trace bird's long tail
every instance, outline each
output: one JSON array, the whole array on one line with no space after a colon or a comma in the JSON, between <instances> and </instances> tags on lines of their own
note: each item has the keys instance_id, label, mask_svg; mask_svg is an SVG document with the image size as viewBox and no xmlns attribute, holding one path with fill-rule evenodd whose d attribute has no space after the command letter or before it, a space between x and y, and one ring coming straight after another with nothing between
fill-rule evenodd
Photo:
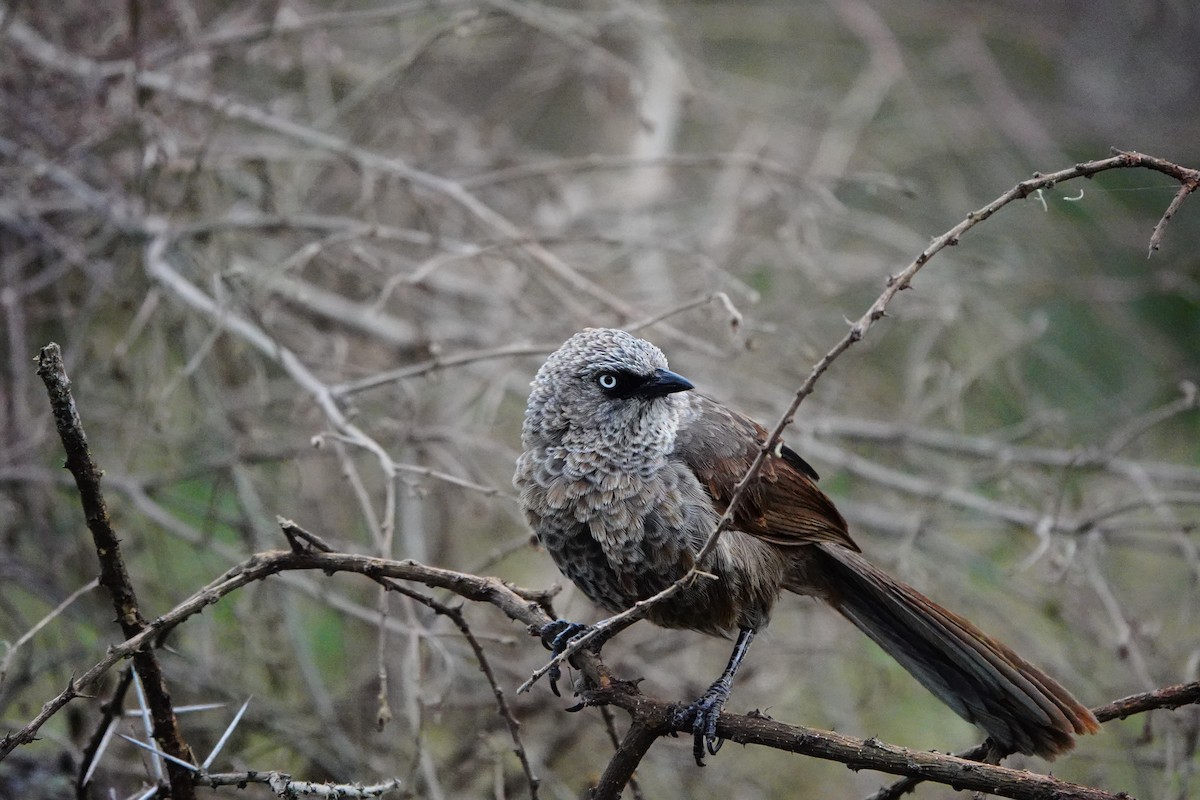
<instances>
[{"instance_id":1,"label":"bird's long tail","mask_svg":"<svg viewBox=\"0 0 1200 800\"><path fill-rule=\"evenodd\" d=\"M834 545L818 545L820 568L829 582L829 602L894 658L923 685L965 719L979 725L994 741L1010 750L1051 758L1074 747L1073 734L1097 733L1101 726L1090 710L1078 703L1064 687L1005 645L987 636L966 619L940 606L911 587L895 579L853 551Z\"/></svg>"}]
</instances>

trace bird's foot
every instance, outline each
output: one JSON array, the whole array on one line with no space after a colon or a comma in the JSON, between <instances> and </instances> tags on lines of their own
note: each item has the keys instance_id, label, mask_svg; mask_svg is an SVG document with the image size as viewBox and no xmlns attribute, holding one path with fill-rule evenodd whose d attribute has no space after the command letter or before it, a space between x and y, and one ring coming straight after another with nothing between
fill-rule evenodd
<instances>
[{"instance_id":1,"label":"bird's foot","mask_svg":"<svg viewBox=\"0 0 1200 800\"><path fill-rule=\"evenodd\" d=\"M561 656L573 642L595 630L594 626L558 619L544 625L537 633L543 644L555 658ZM550 669L547 674L551 689L556 696L561 696L557 684L561 677L561 667L556 663ZM597 636L587 645L593 652L598 653L607 637Z\"/></svg>"},{"instance_id":2,"label":"bird's foot","mask_svg":"<svg viewBox=\"0 0 1200 800\"><path fill-rule=\"evenodd\" d=\"M710 755L716 755L724 741L716 732L717 722L731 691L731 683L723 678L715 682L703 695L690 705L676 710L674 720L675 724L684 729L690 728L694 738L693 753L698 766L704 766L704 757L706 749Z\"/></svg>"}]
</instances>

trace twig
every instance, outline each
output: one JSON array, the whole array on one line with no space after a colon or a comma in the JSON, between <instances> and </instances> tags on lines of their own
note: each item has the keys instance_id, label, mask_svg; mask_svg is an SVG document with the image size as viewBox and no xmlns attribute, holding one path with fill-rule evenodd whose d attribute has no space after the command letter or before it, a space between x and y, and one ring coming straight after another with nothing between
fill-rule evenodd
<instances>
[{"instance_id":1,"label":"twig","mask_svg":"<svg viewBox=\"0 0 1200 800\"><path fill-rule=\"evenodd\" d=\"M1114 456L1148 430L1175 416L1197 408L1200 396L1194 383L1184 380L1179 387L1181 396L1146 414L1129 421L1111 434L1104 450Z\"/></svg>"},{"instance_id":2,"label":"twig","mask_svg":"<svg viewBox=\"0 0 1200 800\"><path fill-rule=\"evenodd\" d=\"M112 527L107 508L100 486L102 472L92 459L86 436L70 388L59 345L51 343L41 350L37 372L46 385L55 422L66 453L66 466L75 479L88 527L92 534L100 565L99 583L109 592L123 633L128 640L149 629L140 611L136 594L124 562L119 539ZM153 735L163 751L177 761L194 764L195 760L182 734L159 662L153 651L149 648L133 653L134 668L141 680L153 720ZM194 795L189 772L173 761L168 761L168 770L173 796L181 800L190 800Z\"/></svg>"},{"instance_id":3,"label":"twig","mask_svg":"<svg viewBox=\"0 0 1200 800\"><path fill-rule=\"evenodd\" d=\"M83 594L96 588L99 583L99 579L93 579L73 592L57 606L22 635L12 644L5 643L7 651L4 657L0 662L0 686L4 682L13 659L20 648L31 639L43 628L60 615Z\"/></svg>"},{"instance_id":4,"label":"twig","mask_svg":"<svg viewBox=\"0 0 1200 800\"><path fill-rule=\"evenodd\" d=\"M1104 722L1119 719L1125 719L1136 714L1163 709L1175 709L1188 705L1200 705L1200 681L1194 681L1189 683L1170 686L1128 696L1096 708L1092 710L1099 721Z\"/></svg>"},{"instance_id":5,"label":"twig","mask_svg":"<svg viewBox=\"0 0 1200 800\"><path fill-rule=\"evenodd\" d=\"M235 773L198 773L195 779L196 784L213 788L228 786L243 788L248 784L255 783L267 785L274 793L283 798L294 798L308 796L322 798L374 798L403 787L403 782L398 778L371 785L318 783L293 780L291 775L277 771L251 771Z\"/></svg>"},{"instance_id":6,"label":"twig","mask_svg":"<svg viewBox=\"0 0 1200 800\"><path fill-rule=\"evenodd\" d=\"M501 688L485 652L466 621L461 608L447 608L447 615L459 629L468 643L493 693L498 710L508 729L514 745L514 749L526 778L531 800L537 800L540 781L534 773L526 750L520 735L520 724L514 715Z\"/></svg>"},{"instance_id":7,"label":"twig","mask_svg":"<svg viewBox=\"0 0 1200 800\"><path fill-rule=\"evenodd\" d=\"M795 423L805 436L845 438L862 441L914 446L958 456L981 459L1007 464L1031 465L1038 467L1071 467L1077 469L1106 470L1125 477L1136 467L1156 480L1200 486L1200 469L1191 466L1161 462L1136 462L1116 456L1101 448L1075 449L1021 445L994 438L967 435L933 428L918 428L873 420L831 416L809 417Z\"/></svg>"},{"instance_id":8,"label":"twig","mask_svg":"<svg viewBox=\"0 0 1200 800\"><path fill-rule=\"evenodd\" d=\"M433 358L417 364L383 372L363 378L331 386L330 391L336 397L341 397L393 382L416 377L449 368L491 359L531 355L544 355L554 350L557 345L551 344L526 344L524 345L509 345L481 350L467 351L447 356L437 355Z\"/></svg>"},{"instance_id":9,"label":"twig","mask_svg":"<svg viewBox=\"0 0 1200 800\"><path fill-rule=\"evenodd\" d=\"M76 782L76 796L82 800L86 800L88 796L86 787L99 762L106 744L109 739L116 720L121 716L124 710L124 698L133 680L133 671L127 667L122 673L110 699L100 705L101 717L98 721L80 760L79 776Z\"/></svg>"},{"instance_id":10,"label":"twig","mask_svg":"<svg viewBox=\"0 0 1200 800\"><path fill-rule=\"evenodd\" d=\"M727 323L735 334L742 327L743 317L732 302L727 293L719 291L712 293L706 294L662 311L646 318L634 321L626 325L625 329L631 332L635 332L676 315L695 308L715 303L725 311L727 316Z\"/></svg>"},{"instance_id":11,"label":"twig","mask_svg":"<svg viewBox=\"0 0 1200 800\"><path fill-rule=\"evenodd\" d=\"M803 185L809 185L813 182L808 176L785 164L765 158L755 153L732 152L728 153L682 154L665 154L652 157L594 154L581 157L557 159L520 165L479 174L459 180L467 189L477 189L503 183L553 175L600 170L657 169L665 167L701 167L724 168L731 166L742 166L748 169Z\"/></svg>"},{"instance_id":12,"label":"twig","mask_svg":"<svg viewBox=\"0 0 1200 800\"><path fill-rule=\"evenodd\" d=\"M1148 258L1152 256L1154 252L1160 249L1162 239L1165 233L1165 228L1179 208L1186 197L1200 187L1200 180L1194 177L1189 180L1185 180L1160 219L1156 224L1149 241Z\"/></svg>"},{"instance_id":13,"label":"twig","mask_svg":"<svg viewBox=\"0 0 1200 800\"><path fill-rule=\"evenodd\" d=\"M276 19L262 24L244 24L207 34L186 43L160 47L146 55L145 61L149 64L159 64L210 49L217 49L249 44L275 36L297 36L313 30L332 30L351 27L375 27L398 22L402 17L418 13L427 13L430 5L424 0L414 0L413 2L390 4L384 7L367 9L339 9L333 12L310 14L304 17Z\"/></svg>"}]
</instances>

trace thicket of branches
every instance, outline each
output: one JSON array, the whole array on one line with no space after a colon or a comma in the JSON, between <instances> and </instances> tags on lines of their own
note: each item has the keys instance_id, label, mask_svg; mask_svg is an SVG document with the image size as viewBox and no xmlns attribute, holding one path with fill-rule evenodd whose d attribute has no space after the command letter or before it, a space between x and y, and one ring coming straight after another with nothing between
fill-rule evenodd
<instances>
[{"instance_id":1,"label":"thicket of branches","mask_svg":"<svg viewBox=\"0 0 1200 800\"><path fill-rule=\"evenodd\" d=\"M1022 797L1058 790L1184 799L1199 783L1200 419L1200 212L1184 198L1199 161L1200 12L1170 4L1092 4L1075 14L1008 3L541 4L504 0L359 4L74 2L0 4L0 415L0 796L68 796L90 768L86 797L137 796L154 785L185 798L188 771L104 730L149 741L142 707L173 720L175 743L204 773L220 794L259 796L362 783L394 797L576 797L589 788L649 797L867 796L893 779L866 766ZM696 769L687 737L663 739L665 703L692 700L724 665L728 643L636 624L605 647L606 671L619 680L575 715L541 683L516 691L548 658L528 629L552 613L589 622L600 617L533 544L509 486L528 381L547 351L586 324L638 329L705 391L772 424L800 389L813 388L784 437L816 466L869 556L1028 655L1093 706L1179 684L1186 688L1107 707L1105 730L1053 766L1059 784L928 755L970 747L978 736L831 612L787 599L738 680L725 732L738 742ZM67 376L94 463L61 440ZM157 669L170 700L130 678ZM587 656L566 682L607 674ZM1009 758L1005 766L1048 772L1038 760ZM99 489L109 512L82 514ZM866 336L838 352L856 319ZM1110 156L1110 144L1162 157ZM840 353L813 384L814 364ZM921 797L951 793L925 782Z\"/></svg>"}]
</instances>

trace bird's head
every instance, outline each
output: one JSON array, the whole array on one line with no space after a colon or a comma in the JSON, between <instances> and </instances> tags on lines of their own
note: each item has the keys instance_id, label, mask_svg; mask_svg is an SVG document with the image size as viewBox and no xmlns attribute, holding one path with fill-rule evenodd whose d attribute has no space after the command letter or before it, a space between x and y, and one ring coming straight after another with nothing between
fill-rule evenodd
<instances>
[{"instance_id":1,"label":"bird's head","mask_svg":"<svg viewBox=\"0 0 1200 800\"><path fill-rule=\"evenodd\" d=\"M594 437L593 447L598 450L614 447L631 440L645 444L658 443L665 437L673 438L678 416L678 399L673 395L693 388L693 384L667 368L667 360L659 348L624 331L611 329L585 329L570 338L546 360L533 381L524 426L524 440L527 447L573 438Z\"/></svg>"}]
</instances>

